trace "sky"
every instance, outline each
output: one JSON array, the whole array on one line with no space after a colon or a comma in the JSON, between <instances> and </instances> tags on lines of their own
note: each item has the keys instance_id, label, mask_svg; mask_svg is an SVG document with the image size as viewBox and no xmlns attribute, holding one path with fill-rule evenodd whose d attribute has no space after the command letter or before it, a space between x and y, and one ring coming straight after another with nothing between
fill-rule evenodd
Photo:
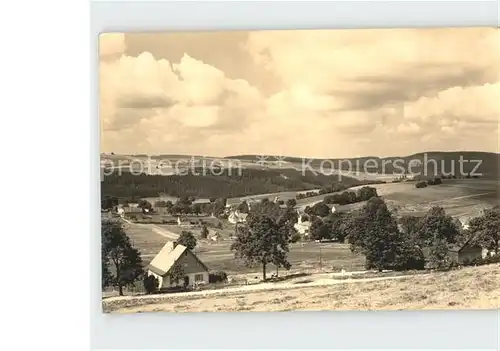
<instances>
[{"instance_id":1,"label":"sky","mask_svg":"<svg viewBox=\"0 0 500 351\"><path fill-rule=\"evenodd\" d=\"M500 81L500 31L492 28L445 28L439 29L416 29L244 31L177 33L108 33L100 35L99 52L101 151L119 154L184 154L210 156L224 156L248 154L337 158L367 156L403 156L426 151L499 151Z\"/></svg>"}]
</instances>

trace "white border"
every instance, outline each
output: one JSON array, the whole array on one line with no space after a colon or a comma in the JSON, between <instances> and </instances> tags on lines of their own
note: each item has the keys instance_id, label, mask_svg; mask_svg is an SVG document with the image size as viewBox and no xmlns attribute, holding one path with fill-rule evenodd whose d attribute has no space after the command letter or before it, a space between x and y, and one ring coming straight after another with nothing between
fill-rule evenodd
<instances>
[{"instance_id":1,"label":"white border","mask_svg":"<svg viewBox=\"0 0 500 351\"><path fill-rule=\"evenodd\" d=\"M108 315L101 314L99 275L99 201L97 93L97 33L108 31L208 30L241 29L276 29L430 27L498 26L498 5L496 1L393 1L271 2L237 2L233 1L217 2L200 1L168 2L97 1L91 4L92 110L91 126L92 132L92 157L95 161L91 168L92 186L90 193L93 207L91 225L92 319L91 328L92 346L99 349L194 348L338 348L351 349L355 348L384 349L394 348L449 349L499 349L499 311L453 311L343 312L236 313L168 314Z\"/></svg>"}]
</instances>

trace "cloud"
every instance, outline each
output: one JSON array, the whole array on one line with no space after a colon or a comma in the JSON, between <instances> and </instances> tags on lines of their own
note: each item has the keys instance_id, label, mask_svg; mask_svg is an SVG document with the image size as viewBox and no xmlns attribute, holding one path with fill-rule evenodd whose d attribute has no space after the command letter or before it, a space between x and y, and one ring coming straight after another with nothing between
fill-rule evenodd
<instances>
[{"instance_id":1,"label":"cloud","mask_svg":"<svg viewBox=\"0 0 500 351\"><path fill-rule=\"evenodd\" d=\"M129 136L128 142L134 141L146 148L157 148L161 145L166 146L171 142L182 140L181 133L186 139L195 138L200 135L200 129L221 132L228 128L232 132L252 118L251 111L258 109L262 100L259 91L241 79L228 79L222 71L193 58L186 54L177 62L172 62L162 59L157 60L147 51L135 57L123 55L112 61L102 60L100 66L100 112L104 134L102 147L113 148L119 132ZM114 132L114 137L108 138L108 132ZM130 129L137 131L130 134Z\"/></svg>"},{"instance_id":2,"label":"cloud","mask_svg":"<svg viewBox=\"0 0 500 351\"><path fill-rule=\"evenodd\" d=\"M383 155L413 153L428 149L452 149L462 147L479 150L498 151L498 128L499 104L500 35L496 29L484 28L465 29L427 29L269 31L203 34L107 34L100 37L100 110L103 133L103 150L128 153L188 153L221 155L250 153L307 155L342 157L357 154Z\"/></svg>"},{"instance_id":3,"label":"cloud","mask_svg":"<svg viewBox=\"0 0 500 351\"><path fill-rule=\"evenodd\" d=\"M415 101L411 101L404 104L405 119L418 120L424 120L440 118L444 118L481 123L497 123L500 115L500 105L498 102L500 98L500 81L493 84L488 83L480 86L473 86L463 87L457 86L438 92L434 97L422 97Z\"/></svg>"}]
</instances>

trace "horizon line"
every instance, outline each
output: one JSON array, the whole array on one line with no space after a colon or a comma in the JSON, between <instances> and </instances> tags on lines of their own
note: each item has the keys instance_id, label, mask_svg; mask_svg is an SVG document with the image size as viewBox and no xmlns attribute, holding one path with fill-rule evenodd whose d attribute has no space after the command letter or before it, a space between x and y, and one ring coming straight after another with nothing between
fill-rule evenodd
<instances>
[{"instance_id":1,"label":"horizon line","mask_svg":"<svg viewBox=\"0 0 500 351\"><path fill-rule=\"evenodd\" d=\"M417 152L405 155L383 156L370 155L362 156L340 157L332 157L334 156L327 157L288 155L278 155L268 154L270 155L256 153L254 154L250 153L246 154L230 154L225 156L215 155L184 154L170 153L172 154L164 153L158 153L154 154L144 153L123 153L105 152L101 152L99 156L106 155L112 155L127 156L131 157L136 156L146 156L150 157L169 156L184 156L206 158L223 158L223 159L254 156L291 158L312 159L351 159L374 158L379 158L383 159L388 158L407 157L420 154L433 153L477 153L494 154L500 156L500 150L496 152L492 151L464 150L446 151L430 150L432 151L425 151Z\"/></svg>"}]
</instances>

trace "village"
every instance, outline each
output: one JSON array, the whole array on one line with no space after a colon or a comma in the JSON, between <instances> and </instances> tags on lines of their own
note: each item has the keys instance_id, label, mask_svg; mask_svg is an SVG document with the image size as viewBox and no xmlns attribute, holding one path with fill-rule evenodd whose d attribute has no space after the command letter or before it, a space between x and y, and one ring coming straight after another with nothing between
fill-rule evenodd
<instances>
[{"instance_id":1,"label":"village","mask_svg":"<svg viewBox=\"0 0 500 351\"><path fill-rule=\"evenodd\" d=\"M497 262L498 242L494 246L489 238L485 238L482 229L477 225L484 225L482 220L452 218L435 206L420 217L421 226L434 226L437 219L445 237L450 230L458 237L439 247L445 251L436 252L436 243L428 242L428 246L419 247L418 254L414 255L402 267L367 264L367 255L374 255L367 250L353 251L354 243L359 239L353 234L345 234L351 215L365 209L368 202L380 199L375 188L359 187L351 192L359 195L363 192L369 196L346 205L331 204L326 200L312 202L307 205L298 205L297 200L288 196L284 202L279 195L258 198L246 197L240 203L234 199L215 199L207 200L190 198L166 199L161 197L114 205L102 211L103 222L111 221L119 224L130 238L133 246L139 249L145 270L142 278L121 287L112 286L104 291L104 305L113 304L113 296L122 295L126 299L130 297L193 294L200 290L204 293L237 290L247 286L252 289L288 289L300 286L342 282L348 279L363 280L392 278L409 274L422 274L436 270L451 269ZM253 213L257 216L288 217L281 223L287 230L284 257L260 262L255 260L246 248L242 248L243 255L238 255L237 241L243 247L244 236L254 224L247 223ZM397 221L397 231L413 236L411 225L417 226L418 220L411 216L400 216ZM485 212L484 216L495 215L498 222L498 208ZM307 284L299 282L304 275L308 277ZM250 260L252 264L245 264L245 260ZM302 198L298 191L296 198Z\"/></svg>"}]
</instances>

